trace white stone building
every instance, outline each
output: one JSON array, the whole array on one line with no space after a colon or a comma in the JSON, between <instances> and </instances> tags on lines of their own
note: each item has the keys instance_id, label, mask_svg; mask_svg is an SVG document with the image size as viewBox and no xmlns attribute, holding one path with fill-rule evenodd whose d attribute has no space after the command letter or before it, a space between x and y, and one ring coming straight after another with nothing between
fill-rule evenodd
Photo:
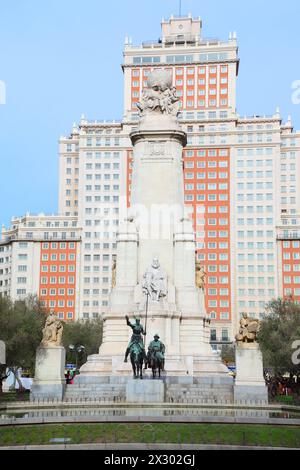
<instances>
[{"instance_id":1,"label":"white stone building","mask_svg":"<svg viewBox=\"0 0 300 470\"><path fill-rule=\"evenodd\" d=\"M105 312L107 308L111 284L111 272L116 249L116 235L119 224L119 213L126 201L127 150L129 143L129 136L125 134L121 122L87 122L83 116L78 130L74 125L70 138L60 138L60 172L59 213L67 217L72 215L77 217L79 225L82 229L82 245L78 285L79 307L79 317L87 319L97 317Z\"/></svg>"}]
</instances>

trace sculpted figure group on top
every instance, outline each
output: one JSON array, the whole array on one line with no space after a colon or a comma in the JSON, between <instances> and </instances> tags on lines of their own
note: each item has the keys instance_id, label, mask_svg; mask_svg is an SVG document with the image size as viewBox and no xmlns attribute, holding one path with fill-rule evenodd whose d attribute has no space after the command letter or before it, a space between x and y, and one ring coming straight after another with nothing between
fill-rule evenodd
<instances>
[{"instance_id":1,"label":"sculpted figure group on top","mask_svg":"<svg viewBox=\"0 0 300 470\"><path fill-rule=\"evenodd\" d=\"M156 70L150 74L147 83L148 87L143 90L142 102L137 104L138 109L141 116L146 114L155 112L177 116L179 109L179 99L176 95L176 87L172 86L172 76L170 72L162 70Z\"/></svg>"}]
</instances>

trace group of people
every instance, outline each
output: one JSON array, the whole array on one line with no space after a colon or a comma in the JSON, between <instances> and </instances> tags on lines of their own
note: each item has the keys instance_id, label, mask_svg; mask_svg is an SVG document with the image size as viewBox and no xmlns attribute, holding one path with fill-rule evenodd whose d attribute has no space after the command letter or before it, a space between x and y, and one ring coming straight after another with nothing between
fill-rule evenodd
<instances>
[{"instance_id":1,"label":"group of people","mask_svg":"<svg viewBox=\"0 0 300 470\"><path fill-rule=\"evenodd\" d=\"M65 374L66 383L67 385L75 383L74 382L74 380L77 374L76 375L76 371L70 370L68 370Z\"/></svg>"},{"instance_id":2,"label":"group of people","mask_svg":"<svg viewBox=\"0 0 300 470\"><path fill-rule=\"evenodd\" d=\"M279 395L282 396L291 396L295 394L300 395L300 382L295 380L295 378L291 377L290 378L284 377L272 377L266 373L265 378L267 386L268 386L269 394L274 398Z\"/></svg>"}]
</instances>

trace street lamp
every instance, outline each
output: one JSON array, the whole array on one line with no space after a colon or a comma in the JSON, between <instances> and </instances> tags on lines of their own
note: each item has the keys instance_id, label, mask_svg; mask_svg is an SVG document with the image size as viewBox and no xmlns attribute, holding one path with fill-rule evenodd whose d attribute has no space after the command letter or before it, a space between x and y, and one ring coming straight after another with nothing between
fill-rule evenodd
<instances>
[{"instance_id":1,"label":"street lamp","mask_svg":"<svg viewBox=\"0 0 300 470\"><path fill-rule=\"evenodd\" d=\"M74 353L75 355L76 367L76 371L78 368L78 359L79 355L80 355L85 351L85 347L82 345L76 345L71 344L69 347L70 352Z\"/></svg>"}]
</instances>

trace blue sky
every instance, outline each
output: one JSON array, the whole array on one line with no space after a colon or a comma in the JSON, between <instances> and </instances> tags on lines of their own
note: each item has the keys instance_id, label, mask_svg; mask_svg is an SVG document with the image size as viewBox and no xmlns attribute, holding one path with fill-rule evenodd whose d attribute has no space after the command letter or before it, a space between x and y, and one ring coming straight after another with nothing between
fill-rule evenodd
<instances>
[{"instance_id":1,"label":"blue sky","mask_svg":"<svg viewBox=\"0 0 300 470\"><path fill-rule=\"evenodd\" d=\"M89 119L122 118L123 96L123 85L121 68L123 44L126 34L130 35L135 43L150 39L157 39L160 35L160 20L172 13L178 14L179 0L111 0L106 2L99 0L0 0L0 80L6 84L6 105L0 104L0 148L1 174L0 197L1 202L0 223L9 224L11 216L22 215L28 211L32 213L53 213L57 212L58 188L58 139L60 135L68 134L74 121L78 121L83 112ZM300 106L292 103L292 83L300 78L300 37L299 28L300 0L285 2L281 0L205 0L182 0L182 11L203 18L203 35L227 40L229 31L237 30L241 63L238 81L238 110L240 114L272 114L279 105L284 119L291 112L296 129L300 129Z\"/></svg>"}]
</instances>

